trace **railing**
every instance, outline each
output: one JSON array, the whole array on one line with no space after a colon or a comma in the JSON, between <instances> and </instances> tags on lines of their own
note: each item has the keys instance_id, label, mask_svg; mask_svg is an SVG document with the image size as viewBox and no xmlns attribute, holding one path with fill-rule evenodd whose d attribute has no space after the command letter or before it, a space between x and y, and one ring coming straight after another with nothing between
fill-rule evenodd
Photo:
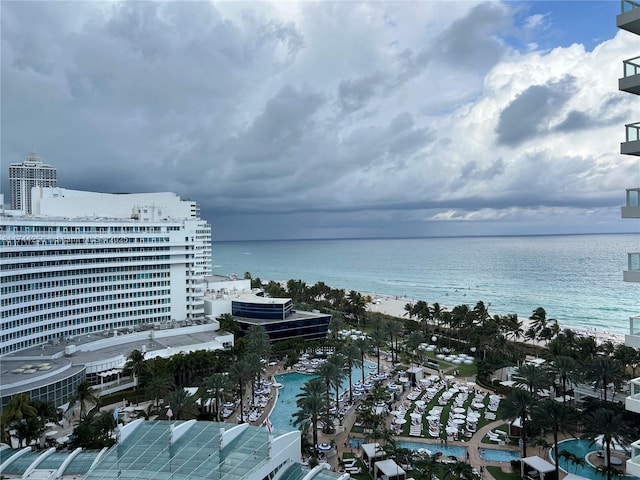
<instances>
[{"instance_id":1,"label":"railing","mask_svg":"<svg viewBox=\"0 0 640 480\"><path fill-rule=\"evenodd\" d=\"M625 78L636 75L640 74L640 56L638 56L633 58L623 61L623 77Z\"/></svg>"},{"instance_id":2,"label":"railing","mask_svg":"<svg viewBox=\"0 0 640 480\"><path fill-rule=\"evenodd\" d=\"M640 271L640 253L628 253L628 270L631 271Z\"/></svg>"},{"instance_id":3,"label":"railing","mask_svg":"<svg viewBox=\"0 0 640 480\"><path fill-rule=\"evenodd\" d=\"M630 11L636 8L640 8L640 3L637 2L632 0L621 0L621 13L625 13Z\"/></svg>"},{"instance_id":4,"label":"railing","mask_svg":"<svg viewBox=\"0 0 640 480\"><path fill-rule=\"evenodd\" d=\"M640 140L640 122L625 125L626 133L626 142L636 141Z\"/></svg>"},{"instance_id":5,"label":"railing","mask_svg":"<svg viewBox=\"0 0 640 480\"><path fill-rule=\"evenodd\" d=\"M636 207L640 206L640 188L633 188L631 189L626 189L626 206L629 207Z\"/></svg>"}]
</instances>

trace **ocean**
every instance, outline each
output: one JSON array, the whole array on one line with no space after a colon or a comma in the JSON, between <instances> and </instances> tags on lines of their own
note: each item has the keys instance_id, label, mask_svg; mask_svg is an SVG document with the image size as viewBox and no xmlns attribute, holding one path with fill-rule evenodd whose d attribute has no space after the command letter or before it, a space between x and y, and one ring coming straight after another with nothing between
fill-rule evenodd
<instances>
[{"instance_id":1,"label":"ocean","mask_svg":"<svg viewBox=\"0 0 640 480\"><path fill-rule=\"evenodd\" d=\"M585 330L592 329L618 334L628 333L629 317L640 314L640 285L622 282L622 273L627 267L627 253L638 251L638 236L634 234L604 234L597 235L517 236L395 239L350 239L217 242L213 242L213 273L223 275L237 274L240 278L247 272L263 280L285 281L291 279L300 279L311 285L321 280L331 287L424 301L450 307L462 304L473 306L481 300L488 306L490 315L513 313L526 320L537 307L544 307L548 317L557 319L561 327Z\"/></svg>"}]
</instances>

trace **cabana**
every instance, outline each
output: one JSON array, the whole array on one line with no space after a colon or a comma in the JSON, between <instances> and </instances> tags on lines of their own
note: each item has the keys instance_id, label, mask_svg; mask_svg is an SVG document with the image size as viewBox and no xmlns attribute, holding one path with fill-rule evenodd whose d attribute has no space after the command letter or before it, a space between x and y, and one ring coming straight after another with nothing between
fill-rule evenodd
<instances>
[{"instance_id":1,"label":"cabana","mask_svg":"<svg viewBox=\"0 0 640 480\"><path fill-rule=\"evenodd\" d=\"M555 466L538 456L532 456L521 459L521 478L529 480L557 480L555 470Z\"/></svg>"},{"instance_id":2,"label":"cabana","mask_svg":"<svg viewBox=\"0 0 640 480\"><path fill-rule=\"evenodd\" d=\"M411 367L406 372L412 386L416 386L424 377L424 372L422 368L420 367Z\"/></svg>"},{"instance_id":3,"label":"cabana","mask_svg":"<svg viewBox=\"0 0 640 480\"><path fill-rule=\"evenodd\" d=\"M374 473L374 479L391 480L406 480L406 473L394 460L388 459L390 460L383 460L375 462Z\"/></svg>"},{"instance_id":4,"label":"cabana","mask_svg":"<svg viewBox=\"0 0 640 480\"><path fill-rule=\"evenodd\" d=\"M360 447L362 447L363 457L363 461L370 467L375 463L377 459L383 460L385 457L385 452L382 448L379 443L370 443L368 444L364 444Z\"/></svg>"}]
</instances>

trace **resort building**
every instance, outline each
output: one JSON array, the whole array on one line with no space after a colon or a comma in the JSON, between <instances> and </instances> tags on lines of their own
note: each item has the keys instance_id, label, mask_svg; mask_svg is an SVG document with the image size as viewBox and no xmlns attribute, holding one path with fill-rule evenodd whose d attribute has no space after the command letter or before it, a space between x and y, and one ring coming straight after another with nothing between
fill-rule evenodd
<instances>
[{"instance_id":1,"label":"resort building","mask_svg":"<svg viewBox=\"0 0 640 480\"><path fill-rule=\"evenodd\" d=\"M296 338L305 341L314 341L326 338L331 315L314 312L297 311L293 309L293 301L289 298L272 298L251 294L247 294L232 300L232 314L241 327L241 337L253 325L260 325L264 327L272 343L288 340Z\"/></svg>"},{"instance_id":2,"label":"resort building","mask_svg":"<svg viewBox=\"0 0 640 480\"><path fill-rule=\"evenodd\" d=\"M32 214L31 192L33 187L55 187L57 184L57 172L55 168L49 165L43 163L36 153L29 152L23 162L10 164L9 171L10 209L15 210L19 210L26 214Z\"/></svg>"},{"instance_id":3,"label":"resort building","mask_svg":"<svg viewBox=\"0 0 640 480\"><path fill-rule=\"evenodd\" d=\"M619 79L619 90L640 96L640 57L637 56L623 62L623 77ZM632 34L640 36L640 3L629 0L622 0L622 12L617 17L617 26ZM640 156L640 122L626 125L626 139L621 145L621 154ZM626 189L626 204L622 209L622 218L640 219L640 187ZM628 270L624 272L624 281L640 283L640 252L628 253ZM640 413L640 377L630 381L630 395L626 398L625 405L627 410ZM640 476L640 439L631 444L631 456L626 463L626 471L628 475ZM630 318L630 332L625 338L626 345L640 349L640 314Z\"/></svg>"},{"instance_id":4,"label":"resort building","mask_svg":"<svg viewBox=\"0 0 640 480\"><path fill-rule=\"evenodd\" d=\"M257 427L246 424L234 425L193 420L182 422L136 420L120 428L118 445L100 451L85 451L79 448L73 451L33 451L29 448L14 450L0 447L0 469L5 479L16 478L45 480L64 479L103 480L130 479L179 480L183 479L250 480L278 479L297 480L347 480L350 475L333 473L320 467L311 470L300 464L301 436L299 430L269 433L266 427Z\"/></svg>"},{"instance_id":5,"label":"resort building","mask_svg":"<svg viewBox=\"0 0 640 480\"><path fill-rule=\"evenodd\" d=\"M165 349L161 344L151 348L162 335L179 336L175 327L198 327L209 332L217 330L218 324L204 316L205 277L211 275L211 226L200 218L196 202L184 201L172 193L126 194L108 194L43 187L32 190L32 215L6 211L0 215L0 355L3 367L0 373L0 393L3 405L11 394L28 391L37 398L50 399L60 406L85 376L113 371L123 366L127 351L97 353L90 359L69 360L74 354L102 351L102 345L111 342L118 348L129 341L117 338L126 332L139 350L146 340L152 340L150 350ZM232 339L217 340L212 336L194 341L186 340L187 344L208 344L220 349L233 343Z\"/></svg>"}]
</instances>

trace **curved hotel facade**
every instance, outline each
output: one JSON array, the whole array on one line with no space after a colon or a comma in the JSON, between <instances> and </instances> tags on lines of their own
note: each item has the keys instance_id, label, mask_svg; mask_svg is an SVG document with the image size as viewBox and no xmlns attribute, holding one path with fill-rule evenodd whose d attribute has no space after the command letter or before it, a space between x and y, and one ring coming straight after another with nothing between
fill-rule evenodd
<instances>
[{"instance_id":1,"label":"curved hotel facade","mask_svg":"<svg viewBox=\"0 0 640 480\"><path fill-rule=\"evenodd\" d=\"M3 365L0 374L0 395L3 406L13 394L28 393L33 398L52 401L59 407L74 393L78 383L85 379L96 381L117 381L130 350L159 348L161 339L170 335L209 333L209 337L197 338L190 343L205 343L207 348L225 348L234 342L232 338L217 339L212 335L219 324L204 317L205 277L211 274L211 226L199 217L197 205L167 193L113 195L52 188L32 188L32 216L20 211L3 210L0 216L0 356ZM186 330L173 327L189 325ZM174 339L172 345L181 344Z\"/></svg>"}]
</instances>

